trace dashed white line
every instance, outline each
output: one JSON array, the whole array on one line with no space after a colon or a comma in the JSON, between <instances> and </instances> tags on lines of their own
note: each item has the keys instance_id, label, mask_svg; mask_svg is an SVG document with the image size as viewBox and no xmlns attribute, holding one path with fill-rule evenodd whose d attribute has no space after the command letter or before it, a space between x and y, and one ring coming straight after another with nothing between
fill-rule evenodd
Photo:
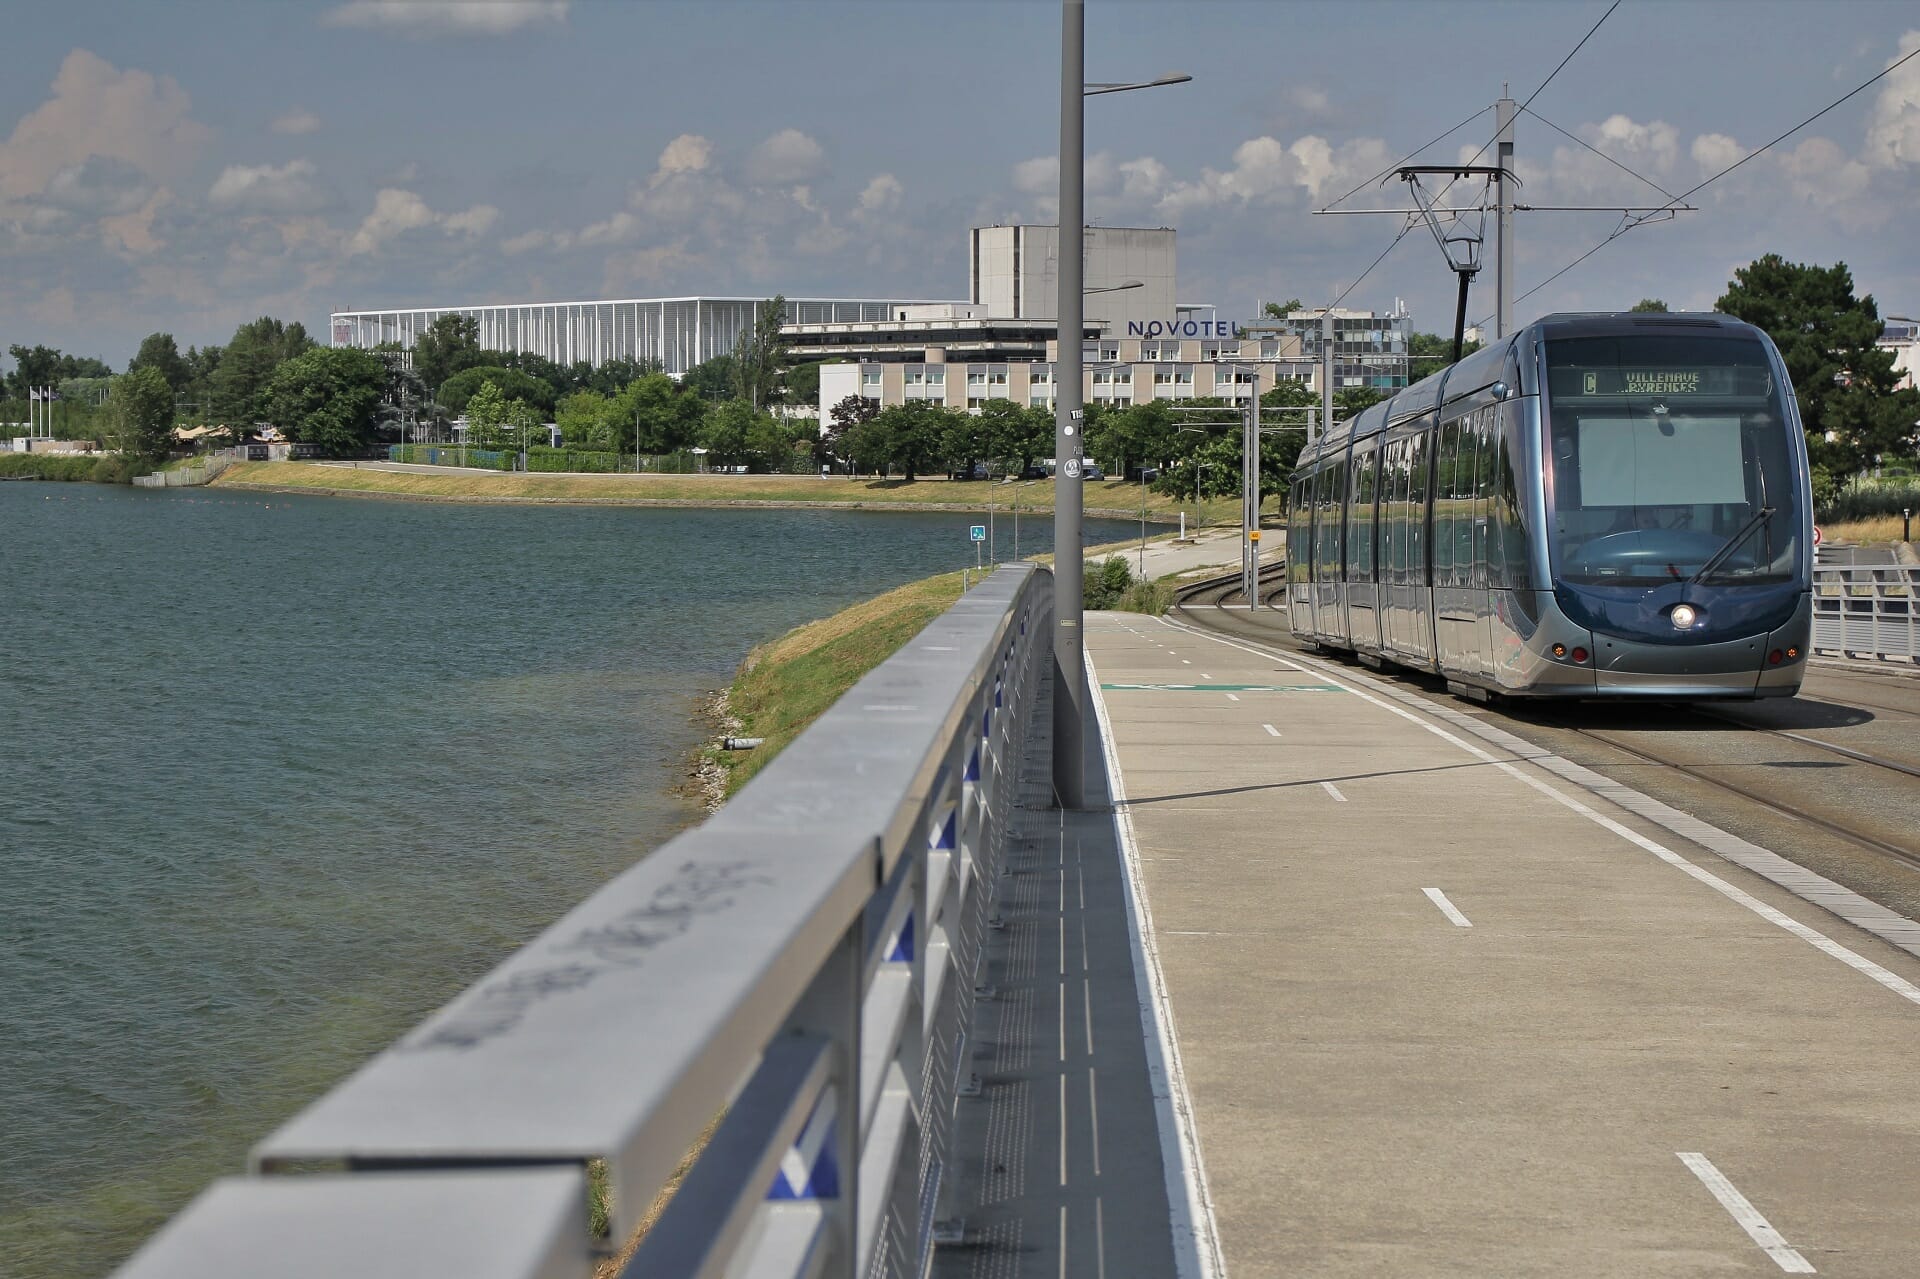
<instances>
[{"instance_id":1,"label":"dashed white line","mask_svg":"<svg viewBox=\"0 0 1920 1279\"><path fill-rule=\"evenodd\" d=\"M1336 786L1332 782L1326 781L1322 781L1319 785L1335 800L1341 802L1346 802L1346 798Z\"/></svg>"},{"instance_id":2,"label":"dashed white line","mask_svg":"<svg viewBox=\"0 0 1920 1279\"><path fill-rule=\"evenodd\" d=\"M1473 924L1454 905L1439 888L1429 888L1421 890L1445 915L1448 919L1458 927L1471 928Z\"/></svg>"},{"instance_id":3,"label":"dashed white line","mask_svg":"<svg viewBox=\"0 0 1920 1279\"><path fill-rule=\"evenodd\" d=\"M1084 868L1077 863L1078 896L1080 909L1084 911L1086 905L1085 901L1084 880Z\"/></svg>"},{"instance_id":4,"label":"dashed white line","mask_svg":"<svg viewBox=\"0 0 1920 1279\"><path fill-rule=\"evenodd\" d=\"M1262 724L1263 729L1272 737L1278 738L1282 735L1271 723Z\"/></svg>"},{"instance_id":5,"label":"dashed white line","mask_svg":"<svg viewBox=\"0 0 1920 1279\"><path fill-rule=\"evenodd\" d=\"M1213 677L1209 674L1201 671L1200 678L1204 681L1211 681Z\"/></svg>"},{"instance_id":6,"label":"dashed white line","mask_svg":"<svg viewBox=\"0 0 1920 1279\"><path fill-rule=\"evenodd\" d=\"M1816 1274L1815 1269L1803 1256L1793 1249L1766 1219L1703 1153L1696 1152L1675 1152L1750 1237L1785 1273Z\"/></svg>"},{"instance_id":7,"label":"dashed white line","mask_svg":"<svg viewBox=\"0 0 1920 1279\"><path fill-rule=\"evenodd\" d=\"M1058 1019L1059 1024L1058 1033L1058 1059L1063 1063L1065 1059L1065 1035L1064 980L1059 984Z\"/></svg>"},{"instance_id":8,"label":"dashed white line","mask_svg":"<svg viewBox=\"0 0 1920 1279\"><path fill-rule=\"evenodd\" d=\"M1067 1206L1062 1204L1060 1210L1059 1239L1059 1279L1066 1279L1067 1271ZM1065 1184L1063 1175L1062 1184Z\"/></svg>"},{"instance_id":9,"label":"dashed white line","mask_svg":"<svg viewBox=\"0 0 1920 1279\"><path fill-rule=\"evenodd\" d=\"M1096 1217L1096 1279L1105 1279L1104 1258L1104 1228L1102 1202L1097 1196L1095 1201Z\"/></svg>"},{"instance_id":10,"label":"dashed white line","mask_svg":"<svg viewBox=\"0 0 1920 1279\"><path fill-rule=\"evenodd\" d=\"M1235 694L1230 692L1226 694L1227 699L1234 702L1239 702L1240 698Z\"/></svg>"},{"instance_id":11,"label":"dashed white line","mask_svg":"<svg viewBox=\"0 0 1920 1279\"><path fill-rule=\"evenodd\" d=\"M1064 1071L1059 1079L1059 1107L1060 1129L1059 1156L1059 1184L1064 1187L1067 1183L1067 1083ZM1063 1233L1064 1231L1064 1207L1063 1209ZM1063 1254L1064 1252L1064 1232L1063 1234Z\"/></svg>"},{"instance_id":12,"label":"dashed white line","mask_svg":"<svg viewBox=\"0 0 1920 1279\"><path fill-rule=\"evenodd\" d=\"M1090 1000L1090 980L1083 977L1083 1021L1087 1053L1090 1058L1094 1053Z\"/></svg>"},{"instance_id":13,"label":"dashed white line","mask_svg":"<svg viewBox=\"0 0 1920 1279\"><path fill-rule=\"evenodd\" d=\"M1091 1123L1091 1136L1090 1145L1094 1175L1098 1177L1101 1171L1099 1155L1097 1097L1094 1068L1089 1067L1087 1072L1089 1088L1089 1096Z\"/></svg>"}]
</instances>

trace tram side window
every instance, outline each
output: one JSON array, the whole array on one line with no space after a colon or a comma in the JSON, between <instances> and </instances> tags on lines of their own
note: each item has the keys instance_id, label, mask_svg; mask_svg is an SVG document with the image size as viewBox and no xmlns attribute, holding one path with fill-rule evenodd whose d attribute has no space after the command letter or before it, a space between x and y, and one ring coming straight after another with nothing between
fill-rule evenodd
<instances>
[{"instance_id":1,"label":"tram side window","mask_svg":"<svg viewBox=\"0 0 1920 1279\"><path fill-rule=\"evenodd\" d=\"M1496 457L1497 433L1492 429L1494 410L1489 406L1475 413L1472 420L1476 465L1473 502L1472 546L1473 568L1471 585L1483 589L1490 585L1492 578L1491 559L1493 548L1489 533Z\"/></svg>"},{"instance_id":2,"label":"tram side window","mask_svg":"<svg viewBox=\"0 0 1920 1279\"><path fill-rule=\"evenodd\" d=\"M1310 514L1308 477L1296 472L1291 481L1288 506L1287 579L1290 584L1304 583L1310 579Z\"/></svg>"},{"instance_id":3,"label":"tram side window","mask_svg":"<svg viewBox=\"0 0 1920 1279\"><path fill-rule=\"evenodd\" d=\"M1343 534L1347 465L1344 458L1329 465L1323 473L1324 487L1317 517L1322 527L1318 562L1322 567L1321 580L1336 581L1342 580Z\"/></svg>"},{"instance_id":4,"label":"tram side window","mask_svg":"<svg viewBox=\"0 0 1920 1279\"><path fill-rule=\"evenodd\" d=\"M1497 540L1495 585L1508 589L1531 589L1528 540L1513 455L1514 435L1501 427L1507 424L1495 423L1499 442L1496 457L1494 536Z\"/></svg>"},{"instance_id":5,"label":"tram side window","mask_svg":"<svg viewBox=\"0 0 1920 1279\"><path fill-rule=\"evenodd\" d=\"M1408 580L1414 584L1424 586L1428 584L1426 531L1428 510L1430 456L1435 436L1429 425L1409 441L1411 462L1409 480L1409 504L1407 534L1407 562L1409 570Z\"/></svg>"},{"instance_id":6,"label":"tram side window","mask_svg":"<svg viewBox=\"0 0 1920 1279\"><path fill-rule=\"evenodd\" d=\"M1381 542L1378 579L1384 584L1397 585L1403 580L1404 554L1404 532L1403 507L1405 493L1404 474L1404 440L1396 440L1383 445L1381 455L1380 512L1379 523Z\"/></svg>"},{"instance_id":7,"label":"tram side window","mask_svg":"<svg viewBox=\"0 0 1920 1279\"><path fill-rule=\"evenodd\" d=\"M1456 420L1441 423L1438 434L1438 447L1433 506L1433 574L1435 587L1449 587L1455 585L1453 525L1455 521L1454 503L1455 477L1460 440L1460 422Z\"/></svg>"},{"instance_id":8,"label":"tram side window","mask_svg":"<svg viewBox=\"0 0 1920 1279\"><path fill-rule=\"evenodd\" d=\"M1314 570L1313 576L1316 583L1338 579L1338 566L1331 556L1331 549L1335 544L1338 529L1333 519L1338 512L1329 505L1328 492L1332 479L1332 463L1322 463L1313 477Z\"/></svg>"},{"instance_id":9,"label":"tram side window","mask_svg":"<svg viewBox=\"0 0 1920 1279\"><path fill-rule=\"evenodd\" d=\"M1374 579L1373 545L1374 539L1376 483L1378 456L1377 450L1369 449L1358 453L1353 462L1351 497L1349 504L1346 556L1348 581L1369 582Z\"/></svg>"}]
</instances>

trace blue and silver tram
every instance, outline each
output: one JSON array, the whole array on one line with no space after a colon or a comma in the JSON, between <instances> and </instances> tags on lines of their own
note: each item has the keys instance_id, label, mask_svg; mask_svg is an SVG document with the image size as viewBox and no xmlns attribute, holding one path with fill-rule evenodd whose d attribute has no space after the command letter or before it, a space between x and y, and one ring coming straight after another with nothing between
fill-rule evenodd
<instances>
[{"instance_id":1,"label":"blue and silver tram","mask_svg":"<svg viewBox=\"0 0 1920 1279\"><path fill-rule=\"evenodd\" d=\"M1725 699L1793 696L1803 679L1811 619L1812 511L1805 441L1784 364L1764 332L1721 315L1597 314L1546 317L1335 427L1300 456L1290 495L1287 604L1293 633L1320 646L1442 675L1455 692L1474 697Z\"/></svg>"}]
</instances>

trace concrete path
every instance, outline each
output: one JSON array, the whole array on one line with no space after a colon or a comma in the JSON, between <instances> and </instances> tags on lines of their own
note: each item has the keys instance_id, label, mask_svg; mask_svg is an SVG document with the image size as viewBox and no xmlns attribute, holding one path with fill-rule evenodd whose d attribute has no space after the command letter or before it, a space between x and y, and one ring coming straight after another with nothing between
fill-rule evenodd
<instances>
[{"instance_id":1,"label":"concrete path","mask_svg":"<svg viewBox=\"0 0 1920 1279\"><path fill-rule=\"evenodd\" d=\"M1139 616L1095 614L1087 634L1153 930L1150 945L1165 982L1224 1269L1233 1275L1920 1275L1919 960L1531 764L1516 764L1370 692L1363 676L1314 668Z\"/></svg>"}]
</instances>

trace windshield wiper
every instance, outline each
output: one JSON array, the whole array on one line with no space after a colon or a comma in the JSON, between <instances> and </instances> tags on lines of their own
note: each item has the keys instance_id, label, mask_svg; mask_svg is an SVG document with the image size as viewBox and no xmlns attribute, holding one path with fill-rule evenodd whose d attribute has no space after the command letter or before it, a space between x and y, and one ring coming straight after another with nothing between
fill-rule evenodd
<instances>
[{"instance_id":1,"label":"windshield wiper","mask_svg":"<svg viewBox=\"0 0 1920 1279\"><path fill-rule=\"evenodd\" d=\"M1741 526L1721 548L1706 562L1700 570L1687 579L1688 584L1696 584L1708 577L1749 538L1769 521L1775 513L1775 508L1761 508Z\"/></svg>"}]
</instances>

